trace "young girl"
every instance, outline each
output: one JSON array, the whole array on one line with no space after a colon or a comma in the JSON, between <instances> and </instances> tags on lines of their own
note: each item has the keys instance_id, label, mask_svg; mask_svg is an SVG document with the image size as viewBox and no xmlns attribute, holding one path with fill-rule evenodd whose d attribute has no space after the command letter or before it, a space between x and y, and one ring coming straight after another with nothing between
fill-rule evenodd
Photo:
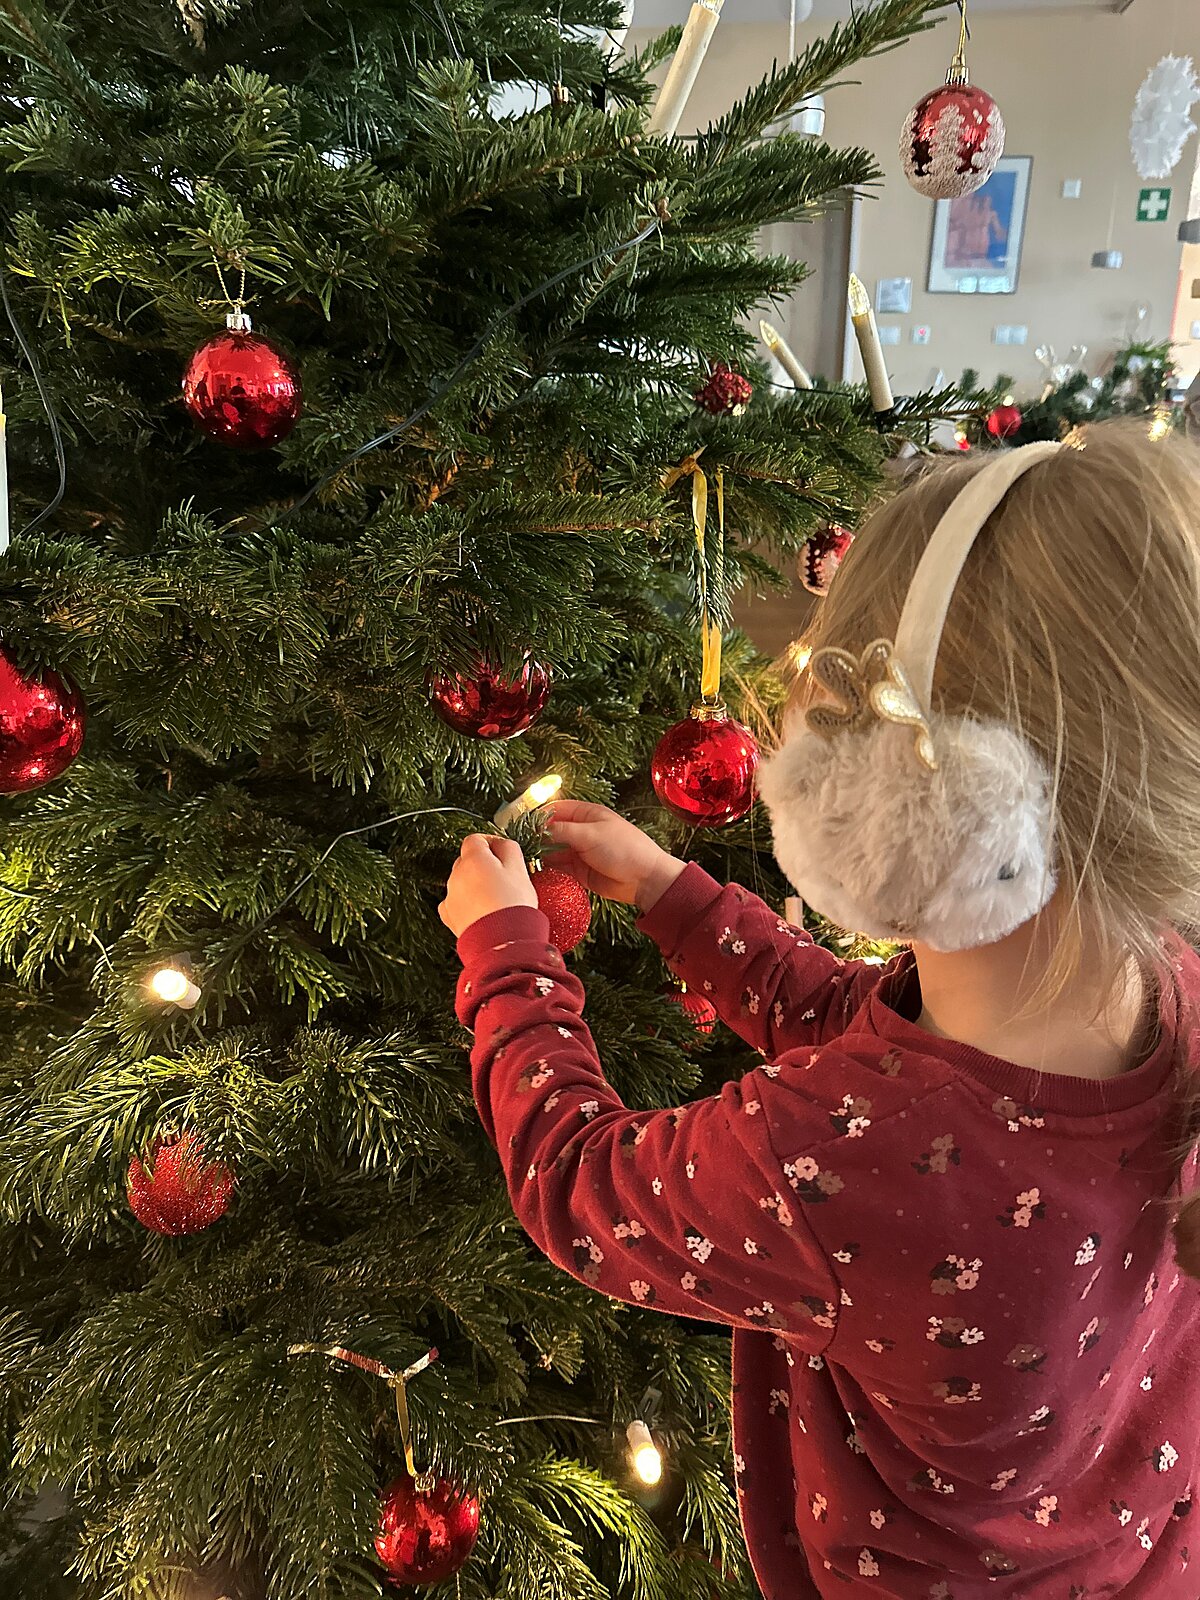
<instances>
[{"instance_id":1,"label":"young girl","mask_svg":"<svg viewBox=\"0 0 1200 1600\"><path fill-rule=\"evenodd\" d=\"M1200 1591L1200 1529L1189 1515L1200 1455L1195 1210L1180 1202L1195 1184L1193 1054L1200 964L1174 929L1192 924L1200 888L1200 483L1191 450L1098 426L1081 449L1038 446L928 472L865 526L816 621L814 671L763 779L783 865L817 907L873 931L902 930L912 947L882 968L838 960L752 895L671 857L602 805L559 802L551 826L565 863L596 894L634 904L670 966L764 1057L764 1065L716 1097L667 1112L629 1112L607 1084L583 1015L584 990L552 946L517 844L480 835L466 839L441 911L463 958L458 1015L473 1031L478 1108L502 1158L516 1214L539 1246L568 1271L615 1298L734 1326L735 1471L749 1554L766 1600L854 1594L952 1600L978 1596L1195 1600Z\"/></svg>"}]
</instances>

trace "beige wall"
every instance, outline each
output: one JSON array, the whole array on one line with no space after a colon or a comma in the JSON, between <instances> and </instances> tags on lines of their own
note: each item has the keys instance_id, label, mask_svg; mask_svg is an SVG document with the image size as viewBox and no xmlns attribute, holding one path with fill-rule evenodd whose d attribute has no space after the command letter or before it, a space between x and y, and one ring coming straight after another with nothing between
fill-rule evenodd
<instances>
[{"instance_id":1,"label":"beige wall","mask_svg":"<svg viewBox=\"0 0 1200 1600\"><path fill-rule=\"evenodd\" d=\"M933 205L910 189L898 168L897 139L903 116L921 94L941 81L955 41L949 20L900 49L861 66L861 83L830 92L826 137L836 145L863 144L876 155L886 179L862 207L860 274L872 292L879 277L912 277L912 314L880 320L900 323L903 342L884 351L899 392L923 386L939 366L953 380L969 365L989 380L1007 370L1024 390L1034 390L1042 373L1032 351L1043 342L1053 344L1061 360L1074 342L1088 346L1085 367L1096 372L1131 329L1131 310L1140 300L1153 307L1145 336L1166 338L1200 316L1200 300L1176 306L1181 251L1175 229L1185 215L1195 158L1195 136L1169 181L1174 191L1168 222L1153 225L1133 220L1140 181L1128 153L1128 124L1136 89L1151 64L1168 52L1200 55L1200 6L1195 1L1139 0L1126 13L984 12L974 20L970 58L973 80L995 96L1007 121L1007 153L1034 157L1019 290L1011 296L928 295L925 288ZM729 6L693 96L683 130L708 123L787 52L787 25L736 23ZM824 272L803 286L781 320L801 359L837 377L829 365L832 275ZM827 228L801 226L771 229L770 246L810 261L828 251ZM990 339L995 322L1027 325L1026 346L996 346ZM1122 271L1092 270L1091 253L1108 247L1125 253ZM1178 353L1189 377L1200 363L1200 344L1188 343ZM931 326L930 345L912 346L908 330L920 322ZM1080 200L1062 200L1061 185L1069 177L1083 180ZM816 36L819 26L807 23L801 39ZM648 35L634 31L634 46Z\"/></svg>"}]
</instances>

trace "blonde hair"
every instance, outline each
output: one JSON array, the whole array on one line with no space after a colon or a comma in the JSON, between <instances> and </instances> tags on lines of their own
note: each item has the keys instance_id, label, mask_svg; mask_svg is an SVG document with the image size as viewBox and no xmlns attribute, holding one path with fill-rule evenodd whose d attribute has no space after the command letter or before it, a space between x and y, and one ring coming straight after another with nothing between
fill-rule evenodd
<instances>
[{"instance_id":1,"label":"blonde hair","mask_svg":"<svg viewBox=\"0 0 1200 1600\"><path fill-rule=\"evenodd\" d=\"M1200 923L1200 453L1183 441L1151 441L1146 425L1120 422L1089 426L1083 449L1066 448L1019 479L979 535L951 603L934 679L933 710L1003 720L1029 740L1053 776L1059 924L1055 955L1036 983L1036 1000L1046 1004L1086 968L1111 989L1133 956L1145 972L1163 971L1161 936L1167 925L1188 933ZM957 459L924 472L869 517L802 641L813 650L832 644L855 651L894 634L911 576L933 529L953 498L988 457ZM1184 1264L1200 1273L1199 1210L1187 1224L1198 1245Z\"/></svg>"}]
</instances>

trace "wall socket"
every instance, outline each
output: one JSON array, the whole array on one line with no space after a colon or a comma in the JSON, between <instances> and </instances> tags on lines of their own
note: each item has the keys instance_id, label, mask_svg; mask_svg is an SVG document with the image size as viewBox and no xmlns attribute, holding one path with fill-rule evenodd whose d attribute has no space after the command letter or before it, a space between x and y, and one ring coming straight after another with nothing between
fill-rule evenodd
<instances>
[{"instance_id":1,"label":"wall socket","mask_svg":"<svg viewBox=\"0 0 1200 1600\"><path fill-rule=\"evenodd\" d=\"M911 342L915 345L928 345L931 337L931 328L927 325L914 325L911 330Z\"/></svg>"},{"instance_id":2,"label":"wall socket","mask_svg":"<svg viewBox=\"0 0 1200 1600\"><path fill-rule=\"evenodd\" d=\"M1026 325L995 325L993 332L993 343L997 345L1023 345L1027 342L1028 330Z\"/></svg>"},{"instance_id":3,"label":"wall socket","mask_svg":"<svg viewBox=\"0 0 1200 1600\"><path fill-rule=\"evenodd\" d=\"M1067 199L1078 199L1081 195L1081 179L1067 179L1063 181L1061 190L1062 198Z\"/></svg>"},{"instance_id":4,"label":"wall socket","mask_svg":"<svg viewBox=\"0 0 1200 1600\"><path fill-rule=\"evenodd\" d=\"M880 345L896 345L900 343L901 332L900 327L894 324L881 324L877 329Z\"/></svg>"}]
</instances>

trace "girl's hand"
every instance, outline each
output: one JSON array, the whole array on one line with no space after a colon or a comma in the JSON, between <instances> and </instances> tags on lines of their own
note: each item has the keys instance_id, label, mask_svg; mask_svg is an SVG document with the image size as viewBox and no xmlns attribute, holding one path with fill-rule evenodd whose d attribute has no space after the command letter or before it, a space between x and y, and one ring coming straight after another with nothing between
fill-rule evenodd
<instances>
[{"instance_id":1,"label":"girl's hand","mask_svg":"<svg viewBox=\"0 0 1200 1600\"><path fill-rule=\"evenodd\" d=\"M473 833L464 839L459 857L450 873L445 897L438 908L441 920L458 937L471 924L492 912L517 906L537 907L538 901L519 845L512 839Z\"/></svg>"},{"instance_id":2,"label":"girl's hand","mask_svg":"<svg viewBox=\"0 0 1200 1600\"><path fill-rule=\"evenodd\" d=\"M591 891L605 898L634 905L648 912L686 865L669 854L633 824L602 804L573 800L555 801L548 819L548 831L556 849L549 861L573 875Z\"/></svg>"}]
</instances>

